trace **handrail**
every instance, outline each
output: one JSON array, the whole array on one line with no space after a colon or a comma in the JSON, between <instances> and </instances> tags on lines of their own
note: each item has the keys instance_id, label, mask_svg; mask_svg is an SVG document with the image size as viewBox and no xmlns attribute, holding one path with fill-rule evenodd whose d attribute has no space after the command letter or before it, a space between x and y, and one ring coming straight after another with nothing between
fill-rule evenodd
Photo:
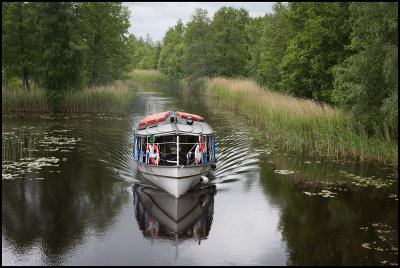
<instances>
[{"instance_id":1,"label":"handrail","mask_svg":"<svg viewBox=\"0 0 400 268\"><path fill-rule=\"evenodd\" d=\"M158 144L156 145L165 144L176 144L176 142L161 142L163 143L159 142L155 142L153 143L147 142L149 143L144 143L145 145L150 144ZM178 144L198 144L198 142L192 143L181 143L181 142Z\"/></svg>"},{"instance_id":2,"label":"handrail","mask_svg":"<svg viewBox=\"0 0 400 268\"><path fill-rule=\"evenodd\" d=\"M181 143L179 141L179 145L175 142L171 141L173 142L145 142L141 144L137 144L138 148L137 152L138 154L142 152L146 153L147 149L143 150L143 145L146 149L149 144L152 145L156 145L159 149L159 154L165 159L160 159L160 161L164 161L168 163L182 163L186 160L189 160L190 162L194 161L194 159L190 159L193 153L193 151L196 147L198 145L205 143L208 145L208 142L203 141L205 142ZM185 154L181 155L178 156L178 152L174 153L165 153L161 152L159 145L167 145L169 144L174 144L180 147L182 145L193 145L189 151ZM208 154L212 152L206 150L206 157L208 157ZM174 155L177 157L172 157L171 159L167 159L170 155ZM186 156L186 159L183 157ZM190 165L192 164L188 164L186 165Z\"/></svg>"},{"instance_id":3,"label":"handrail","mask_svg":"<svg viewBox=\"0 0 400 268\"><path fill-rule=\"evenodd\" d=\"M143 143L143 146L144 144L146 148L148 144L152 145L153 144L157 145L158 147L158 145L171 144L177 144L174 142L166 142L162 143ZM193 145L193 147L188 151L191 152L195 147L195 146L199 144L200 143L196 142L194 143L179 143L180 145L184 144L185 145Z\"/></svg>"}]
</instances>

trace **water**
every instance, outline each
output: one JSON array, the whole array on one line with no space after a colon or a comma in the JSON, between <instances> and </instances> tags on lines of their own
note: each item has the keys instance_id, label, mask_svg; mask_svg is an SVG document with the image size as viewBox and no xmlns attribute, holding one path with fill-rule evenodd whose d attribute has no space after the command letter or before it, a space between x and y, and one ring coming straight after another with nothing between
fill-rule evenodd
<instances>
[{"instance_id":1,"label":"water","mask_svg":"<svg viewBox=\"0 0 400 268\"><path fill-rule=\"evenodd\" d=\"M361 166L347 161L338 162L304 156L294 152L280 151L260 139L258 133L250 128L245 118L225 109L222 105L209 97L202 97L188 89L177 89L177 85L153 86L131 83L132 89L137 90L140 97L130 114L118 116L105 114L69 116L39 115L2 115L2 265L392 265L398 263L398 185L396 172L386 167ZM166 110L178 110L200 114L215 130L218 163L211 186L191 192L177 201L163 192L145 185L132 159L132 145L133 129L145 115Z\"/></svg>"}]
</instances>

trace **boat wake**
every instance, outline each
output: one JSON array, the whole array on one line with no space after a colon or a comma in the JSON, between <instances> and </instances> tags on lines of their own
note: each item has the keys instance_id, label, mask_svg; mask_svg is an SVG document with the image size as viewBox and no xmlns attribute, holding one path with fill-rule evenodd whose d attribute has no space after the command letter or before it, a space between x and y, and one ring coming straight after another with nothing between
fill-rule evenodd
<instances>
[{"instance_id":1,"label":"boat wake","mask_svg":"<svg viewBox=\"0 0 400 268\"><path fill-rule=\"evenodd\" d=\"M223 129L216 129L216 146L217 150L216 157L218 159L217 168L213 173L218 182L221 182L229 180L235 175L245 173L256 171L259 169L258 162L259 164L259 157L260 153L253 149L262 146L248 134L248 130L240 126L228 128L226 128L227 124L225 124Z\"/></svg>"}]
</instances>

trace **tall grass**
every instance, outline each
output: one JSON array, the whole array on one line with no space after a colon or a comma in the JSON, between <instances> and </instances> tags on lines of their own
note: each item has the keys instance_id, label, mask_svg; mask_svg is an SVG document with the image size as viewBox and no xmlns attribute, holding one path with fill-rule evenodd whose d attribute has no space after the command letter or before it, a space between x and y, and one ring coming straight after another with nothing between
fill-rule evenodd
<instances>
[{"instance_id":1,"label":"tall grass","mask_svg":"<svg viewBox=\"0 0 400 268\"><path fill-rule=\"evenodd\" d=\"M61 107L61 112L66 113L97 113L104 112L119 113L127 111L132 104L135 98L135 93L130 89L121 81L117 81L110 85L88 88L78 91L67 92L64 97ZM20 88L14 89L6 88L2 87L2 112L53 112L53 107L46 97L46 92L40 88L33 88L30 92L24 91Z\"/></svg>"},{"instance_id":2,"label":"tall grass","mask_svg":"<svg viewBox=\"0 0 400 268\"><path fill-rule=\"evenodd\" d=\"M263 132L265 138L284 147L314 154L324 155L333 158L341 158L365 161L370 160L397 165L398 157L398 142L388 142L382 133L377 132L374 136L368 136L361 126L351 120L347 114L328 105L317 103L311 100L301 99L285 95L262 88L252 81L245 79L235 79L216 78L207 80L206 92L222 100L231 108L244 115Z\"/></svg>"},{"instance_id":3,"label":"tall grass","mask_svg":"<svg viewBox=\"0 0 400 268\"><path fill-rule=\"evenodd\" d=\"M134 70L130 73L126 74L124 78L133 78L131 79L139 80L145 82L150 82L161 83L168 82L170 79L164 74L157 70L141 70L135 69L137 70Z\"/></svg>"},{"instance_id":4,"label":"tall grass","mask_svg":"<svg viewBox=\"0 0 400 268\"><path fill-rule=\"evenodd\" d=\"M98 86L90 88L87 88L81 91L68 92L65 96L61 110L63 113L98 113L102 112L121 113L129 109L135 98L135 93L124 84L123 81L120 80L111 85L103 86Z\"/></svg>"},{"instance_id":5,"label":"tall grass","mask_svg":"<svg viewBox=\"0 0 400 268\"><path fill-rule=\"evenodd\" d=\"M2 87L2 112L42 112L51 111L53 107L47 101L46 95L45 91L40 88L36 87L33 84L29 92L19 87L17 88L12 88Z\"/></svg>"}]
</instances>

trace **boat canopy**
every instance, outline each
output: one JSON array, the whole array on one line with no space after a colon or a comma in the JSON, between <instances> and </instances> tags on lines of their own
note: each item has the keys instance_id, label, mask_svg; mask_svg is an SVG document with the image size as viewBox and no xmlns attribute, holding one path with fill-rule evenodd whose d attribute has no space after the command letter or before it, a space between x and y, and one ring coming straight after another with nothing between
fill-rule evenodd
<instances>
[{"instance_id":1,"label":"boat canopy","mask_svg":"<svg viewBox=\"0 0 400 268\"><path fill-rule=\"evenodd\" d=\"M139 124L142 127L148 125L154 125L165 120L168 115L172 113L169 111L165 111L167 112L163 112L155 114L150 115L144 118Z\"/></svg>"},{"instance_id":2,"label":"boat canopy","mask_svg":"<svg viewBox=\"0 0 400 268\"><path fill-rule=\"evenodd\" d=\"M177 111L176 114L182 118L188 118L186 117L190 116L195 120L203 122L205 121L204 118L203 118L200 116L193 114L182 112Z\"/></svg>"},{"instance_id":3,"label":"boat canopy","mask_svg":"<svg viewBox=\"0 0 400 268\"><path fill-rule=\"evenodd\" d=\"M205 122L204 118L194 114L185 113L181 112L172 112L169 111L150 115L145 118L140 122L138 127L135 132L135 135L146 136L153 135L157 136L172 135L200 135L198 134L208 135L213 134L212 128ZM190 115L194 119L191 121L186 119Z\"/></svg>"}]
</instances>

